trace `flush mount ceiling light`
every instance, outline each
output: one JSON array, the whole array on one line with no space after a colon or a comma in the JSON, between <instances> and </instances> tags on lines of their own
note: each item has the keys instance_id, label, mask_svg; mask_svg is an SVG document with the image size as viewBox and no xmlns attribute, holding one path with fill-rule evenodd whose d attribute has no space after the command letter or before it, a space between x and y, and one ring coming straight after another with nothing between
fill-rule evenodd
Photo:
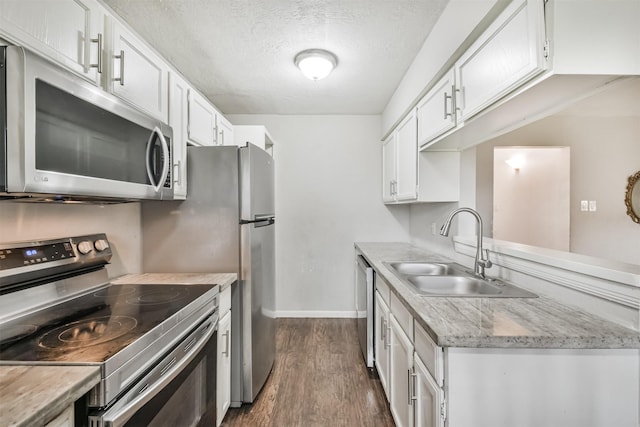
<instances>
[{"instance_id":1,"label":"flush mount ceiling light","mask_svg":"<svg viewBox=\"0 0 640 427\"><path fill-rule=\"evenodd\" d=\"M332 53L328 51L320 49L308 49L297 54L294 59L294 63L302 72L305 76L312 80L319 80L324 78L330 74L333 69L337 66L338 61L336 56Z\"/></svg>"}]
</instances>

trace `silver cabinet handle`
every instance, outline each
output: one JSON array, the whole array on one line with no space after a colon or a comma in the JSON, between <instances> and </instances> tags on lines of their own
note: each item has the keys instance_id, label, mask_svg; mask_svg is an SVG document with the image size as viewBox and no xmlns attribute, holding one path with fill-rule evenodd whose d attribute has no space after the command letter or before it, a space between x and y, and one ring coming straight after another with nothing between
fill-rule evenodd
<instances>
[{"instance_id":1,"label":"silver cabinet handle","mask_svg":"<svg viewBox=\"0 0 640 427\"><path fill-rule=\"evenodd\" d=\"M408 405L413 405L413 402L417 400L416 391L416 385L415 383L417 374L413 373L413 368L409 368L408 371Z\"/></svg>"},{"instance_id":2,"label":"silver cabinet handle","mask_svg":"<svg viewBox=\"0 0 640 427\"><path fill-rule=\"evenodd\" d=\"M381 334L380 339L386 347L386 329L384 316L381 316L380 319L380 326Z\"/></svg>"},{"instance_id":3,"label":"silver cabinet handle","mask_svg":"<svg viewBox=\"0 0 640 427\"><path fill-rule=\"evenodd\" d=\"M182 185L182 175L181 177L182 164L181 160L177 160L177 161L178 162L173 165L174 169L174 171L177 170L175 174L175 178L173 180L174 183L178 185Z\"/></svg>"},{"instance_id":4,"label":"silver cabinet handle","mask_svg":"<svg viewBox=\"0 0 640 427\"><path fill-rule=\"evenodd\" d=\"M225 129L221 129L220 132L220 145L225 145L224 130Z\"/></svg>"},{"instance_id":5,"label":"silver cabinet handle","mask_svg":"<svg viewBox=\"0 0 640 427\"><path fill-rule=\"evenodd\" d=\"M120 55L115 55L114 58L120 60L120 75L118 78L114 78L114 81L118 81L122 87L123 85L124 87L125 81L124 75L125 65L124 67L125 61L125 54L124 50L120 50Z\"/></svg>"},{"instance_id":6,"label":"silver cabinet handle","mask_svg":"<svg viewBox=\"0 0 640 427\"><path fill-rule=\"evenodd\" d=\"M223 335L225 338L225 350L222 354L226 357L229 357L229 334L230 336L228 329Z\"/></svg>"},{"instance_id":7,"label":"silver cabinet handle","mask_svg":"<svg viewBox=\"0 0 640 427\"><path fill-rule=\"evenodd\" d=\"M103 62L102 58L103 46L103 37L101 33L98 33L97 38L93 39L90 39L91 43L97 43L97 52L98 54L97 59L97 63L93 64L92 62L89 66L91 68L97 68L97 73L101 74L103 70Z\"/></svg>"},{"instance_id":8,"label":"silver cabinet handle","mask_svg":"<svg viewBox=\"0 0 640 427\"><path fill-rule=\"evenodd\" d=\"M447 112L447 101L448 99L452 100L452 96L448 95L447 92L444 92L444 117L442 117L446 120L448 117L452 116L452 113Z\"/></svg>"}]
</instances>

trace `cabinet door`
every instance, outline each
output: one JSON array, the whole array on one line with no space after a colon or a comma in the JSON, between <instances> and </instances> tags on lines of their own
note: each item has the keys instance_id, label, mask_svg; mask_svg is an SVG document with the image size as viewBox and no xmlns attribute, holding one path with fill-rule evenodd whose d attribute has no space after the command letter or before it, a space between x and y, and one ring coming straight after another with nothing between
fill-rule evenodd
<instances>
[{"instance_id":1,"label":"cabinet door","mask_svg":"<svg viewBox=\"0 0 640 427\"><path fill-rule=\"evenodd\" d=\"M445 416L446 412L444 405L444 393L416 353L414 355L414 369L416 377L416 392L415 427L444 427Z\"/></svg>"},{"instance_id":2,"label":"cabinet door","mask_svg":"<svg viewBox=\"0 0 640 427\"><path fill-rule=\"evenodd\" d=\"M374 359L379 378L388 400L390 395L388 386L389 370L390 339L389 332L390 327L389 322L389 309L380 295L376 290L375 294L374 323Z\"/></svg>"},{"instance_id":3,"label":"cabinet door","mask_svg":"<svg viewBox=\"0 0 640 427\"><path fill-rule=\"evenodd\" d=\"M234 129L233 125L220 114L217 114L218 141L219 145L235 145L234 134Z\"/></svg>"},{"instance_id":4,"label":"cabinet door","mask_svg":"<svg viewBox=\"0 0 640 427\"><path fill-rule=\"evenodd\" d=\"M397 165L396 168L396 200L401 201L417 199L417 121L414 109L398 127L397 131L396 146Z\"/></svg>"},{"instance_id":5,"label":"cabinet door","mask_svg":"<svg viewBox=\"0 0 640 427\"><path fill-rule=\"evenodd\" d=\"M420 147L451 129L455 127L456 123L455 98L455 75L453 67L422 99L417 106L418 144Z\"/></svg>"},{"instance_id":6,"label":"cabinet door","mask_svg":"<svg viewBox=\"0 0 640 427\"><path fill-rule=\"evenodd\" d=\"M383 202L391 202L395 201L396 169L396 155L395 132L382 142L382 194Z\"/></svg>"},{"instance_id":7,"label":"cabinet door","mask_svg":"<svg viewBox=\"0 0 640 427\"><path fill-rule=\"evenodd\" d=\"M487 30L465 53L455 65L457 85L460 89L459 97L460 117L458 121L464 121L487 107L543 70L545 66L544 53L544 27L543 2L535 0L518 0L511 3Z\"/></svg>"},{"instance_id":8,"label":"cabinet door","mask_svg":"<svg viewBox=\"0 0 640 427\"><path fill-rule=\"evenodd\" d=\"M208 146L217 144L216 112L212 105L202 96L194 90L190 89L188 99L188 139L198 145L203 145Z\"/></svg>"},{"instance_id":9,"label":"cabinet door","mask_svg":"<svg viewBox=\"0 0 640 427\"><path fill-rule=\"evenodd\" d=\"M410 339L406 335L392 313L390 319L391 328L390 333L391 342L390 363L390 409L395 422L398 427L404 427L413 426L414 419L413 400L413 381L412 377L413 371L413 345Z\"/></svg>"},{"instance_id":10,"label":"cabinet door","mask_svg":"<svg viewBox=\"0 0 640 427\"><path fill-rule=\"evenodd\" d=\"M186 169L187 118L187 96L189 87L185 80L175 73L170 73L169 80L169 124L173 130L172 150L174 199L185 200L187 192Z\"/></svg>"},{"instance_id":11,"label":"cabinet door","mask_svg":"<svg viewBox=\"0 0 640 427\"><path fill-rule=\"evenodd\" d=\"M231 385L231 360L230 356L231 348L231 312L229 311L223 316L218 325L217 378L216 394L217 426L220 425L230 405Z\"/></svg>"},{"instance_id":12,"label":"cabinet door","mask_svg":"<svg viewBox=\"0 0 640 427\"><path fill-rule=\"evenodd\" d=\"M1 0L0 5L0 36L18 45L27 47L48 57L93 82L99 84L98 60L101 59L104 29L104 11L96 0Z\"/></svg>"},{"instance_id":13,"label":"cabinet door","mask_svg":"<svg viewBox=\"0 0 640 427\"><path fill-rule=\"evenodd\" d=\"M112 80L109 86L112 93L163 122L167 123L168 115L168 67L161 58L157 55L140 39L117 21L113 20L113 46L110 59Z\"/></svg>"}]
</instances>

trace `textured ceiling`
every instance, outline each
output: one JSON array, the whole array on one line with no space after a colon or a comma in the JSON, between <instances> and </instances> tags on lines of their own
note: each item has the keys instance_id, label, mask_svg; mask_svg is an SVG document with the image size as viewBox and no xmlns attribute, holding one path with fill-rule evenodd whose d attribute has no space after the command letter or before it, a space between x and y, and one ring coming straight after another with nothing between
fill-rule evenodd
<instances>
[{"instance_id":1,"label":"textured ceiling","mask_svg":"<svg viewBox=\"0 0 640 427\"><path fill-rule=\"evenodd\" d=\"M380 114L449 0L103 0L173 65L223 112L229 114ZM328 49L338 56L339 64L335 71L324 80L316 82L306 79L293 64L295 53L310 48Z\"/></svg>"}]
</instances>

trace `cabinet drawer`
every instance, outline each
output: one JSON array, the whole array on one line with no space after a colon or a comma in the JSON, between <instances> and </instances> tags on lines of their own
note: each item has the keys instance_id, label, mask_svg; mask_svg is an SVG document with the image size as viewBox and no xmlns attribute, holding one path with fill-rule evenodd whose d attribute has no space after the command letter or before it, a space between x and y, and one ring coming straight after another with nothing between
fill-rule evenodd
<instances>
[{"instance_id":1,"label":"cabinet drawer","mask_svg":"<svg viewBox=\"0 0 640 427\"><path fill-rule=\"evenodd\" d=\"M390 310L392 314L400 325L403 330L409 338L409 339L413 341L413 317L394 293L390 293Z\"/></svg>"},{"instance_id":2,"label":"cabinet drawer","mask_svg":"<svg viewBox=\"0 0 640 427\"><path fill-rule=\"evenodd\" d=\"M380 294L382 298L389 307L390 304L390 299L389 301L390 293L389 287L387 284L378 274L374 275L375 279L375 287L376 289Z\"/></svg>"},{"instance_id":3,"label":"cabinet drawer","mask_svg":"<svg viewBox=\"0 0 640 427\"><path fill-rule=\"evenodd\" d=\"M415 321L414 330L414 343L415 351L424 363L428 371L436 380L439 386L443 386L443 349L436 344L422 327Z\"/></svg>"},{"instance_id":4,"label":"cabinet drawer","mask_svg":"<svg viewBox=\"0 0 640 427\"><path fill-rule=\"evenodd\" d=\"M231 287L235 285L231 285L224 290L220 293L219 304L219 317L221 318L230 310L231 306Z\"/></svg>"}]
</instances>

